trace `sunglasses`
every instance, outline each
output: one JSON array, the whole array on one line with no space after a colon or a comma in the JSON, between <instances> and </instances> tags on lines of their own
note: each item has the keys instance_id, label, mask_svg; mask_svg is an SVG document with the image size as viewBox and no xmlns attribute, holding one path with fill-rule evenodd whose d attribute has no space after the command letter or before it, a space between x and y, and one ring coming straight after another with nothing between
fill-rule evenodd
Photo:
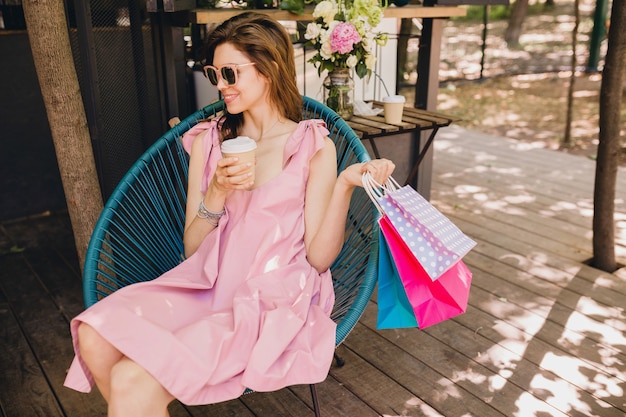
<instances>
[{"instance_id":1,"label":"sunglasses","mask_svg":"<svg viewBox=\"0 0 626 417\"><path fill-rule=\"evenodd\" d=\"M204 73L206 77L210 81L212 85L217 86L218 82L218 73L221 78L228 86L232 86L236 84L237 80L238 68L253 65L255 65L254 61L249 63L239 64L229 64L225 65L218 69L218 68L211 65L207 65L203 67Z\"/></svg>"}]
</instances>

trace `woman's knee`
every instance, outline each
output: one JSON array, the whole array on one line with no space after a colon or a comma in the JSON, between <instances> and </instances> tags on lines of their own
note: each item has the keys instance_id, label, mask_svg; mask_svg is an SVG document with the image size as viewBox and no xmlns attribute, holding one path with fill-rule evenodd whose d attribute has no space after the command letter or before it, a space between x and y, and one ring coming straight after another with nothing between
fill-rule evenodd
<instances>
[{"instance_id":1,"label":"woman's knee","mask_svg":"<svg viewBox=\"0 0 626 417\"><path fill-rule=\"evenodd\" d=\"M134 362L127 358L124 358L114 365L111 370L111 389L121 392L129 393L135 390L145 382L146 376L146 371Z\"/></svg>"},{"instance_id":2,"label":"woman's knee","mask_svg":"<svg viewBox=\"0 0 626 417\"><path fill-rule=\"evenodd\" d=\"M133 361L125 357L113 366L111 373L111 390L113 394L132 395L138 395L151 397L156 401L161 400L165 405L174 399L149 372Z\"/></svg>"},{"instance_id":3,"label":"woman's knee","mask_svg":"<svg viewBox=\"0 0 626 417\"><path fill-rule=\"evenodd\" d=\"M83 322L81 322L78 327L77 332L79 349L83 358L89 357L93 355L98 356L100 350L105 349L108 344L93 327Z\"/></svg>"}]
</instances>

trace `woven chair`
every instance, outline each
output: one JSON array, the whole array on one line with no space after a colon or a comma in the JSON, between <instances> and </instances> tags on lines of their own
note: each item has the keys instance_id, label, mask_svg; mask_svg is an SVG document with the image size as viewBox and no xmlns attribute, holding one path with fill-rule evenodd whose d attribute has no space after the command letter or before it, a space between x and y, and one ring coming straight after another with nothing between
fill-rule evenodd
<instances>
[{"instance_id":1,"label":"woven chair","mask_svg":"<svg viewBox=\"0 0 626 417\"><path fill-rule=\"evenodd\" d=\"M168 131L146 151L123 178L108 200L95 227L86 255L84 270L84 299L87 307L122 287L136 282L152 280L180 263L184 253L182 237L185 220L185 208L188 167L188 156L182 146L180 139L184 133L198 122L215 116L223 110L225 104L221 101L195 112ZM360 318L376 284L377 246L374 231L376 224L375 211L368 197L360 187L353 194L349 211L343 248L331 267L336 299L331 317L337 324L336 345L341 344ZM337 148L337 165L339 172L350 164L368 161L370 157L359 139L349 126L334 112L320 103L304 96L303 119L323 119ZM310 385L315 415L320 416L315 386ZM339 365L343 362L336 356Z\"/></svg>"}]
</instances>

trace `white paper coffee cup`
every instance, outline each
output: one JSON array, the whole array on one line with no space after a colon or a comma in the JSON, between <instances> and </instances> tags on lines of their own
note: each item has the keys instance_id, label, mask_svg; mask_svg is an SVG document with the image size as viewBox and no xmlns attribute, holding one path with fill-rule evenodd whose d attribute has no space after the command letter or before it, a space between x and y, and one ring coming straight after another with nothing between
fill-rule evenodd
<instances>
[{"instance_id":1,"label":"white paper coffee cup","mask_svg":"<svg viewBox=\"0 0 626 417\"><path fill-rule=\"evenodd\" d=\"M401 123L405 101L406 101L405 97L401 95L391 95L383 98L384 114L385 122L391 124L396 124Z\"/></svg>"},{"instance_id":2,"label":"white paper coffee cup","mask_svg":"<svg viewBox=\"0 0 626 417\"><path fill-rule=\"evenodd\" d=\"M236 157L239 159L237 165L250 163L251 165L248 171L243 172L245 173L250 172L253 174L251 180L254 181L255 153L257 146L256 142L251 138L244 136L239 136L235 138L223 141L221 145L221 150L223 158L232 157Z\"/></svg>"}]
</instances>

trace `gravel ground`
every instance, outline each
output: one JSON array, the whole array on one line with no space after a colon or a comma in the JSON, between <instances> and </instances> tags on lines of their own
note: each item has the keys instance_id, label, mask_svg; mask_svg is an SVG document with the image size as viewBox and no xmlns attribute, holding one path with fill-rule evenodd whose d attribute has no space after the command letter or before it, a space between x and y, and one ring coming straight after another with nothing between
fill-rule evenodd
<instances>
[{"instance_id":1,"label":"gravel ground","mask_svg":"<svg viewBox=\"0 0 626 417\"><path fill-rule=\"evenodd\" d=\"M572 51L572 33L574 22L573 1L556 0L555 8L526 16L518 48L508 48L502 37L508 23L503 20L488 23L485 57L481 75L482 21L451 20L446 23L442 48L438 110L461 117L459 125L492 134L529 142L541 142L547 147L594 158L598 139L598 109L601 74L597 72L587 72L589 40L593 24L594 0L581 0L581 18L577 39L576 77L574 83L574 106L571 130L572 143L568 147L562 143L566 125L567 93L570 83ZM409 62L416 62L417 44L409 45ZM622 137L626 137L626 95L621 106L624 123ZM413 89L409 87L402 90L412 102ZM606 53L606 39L601 44L600 58ZM410 73L408 81L414 81L415 73ZM626 166L626 151L622 162ZM602 69L602 59L597 69Z\"/></svg>"}]
</instances>

